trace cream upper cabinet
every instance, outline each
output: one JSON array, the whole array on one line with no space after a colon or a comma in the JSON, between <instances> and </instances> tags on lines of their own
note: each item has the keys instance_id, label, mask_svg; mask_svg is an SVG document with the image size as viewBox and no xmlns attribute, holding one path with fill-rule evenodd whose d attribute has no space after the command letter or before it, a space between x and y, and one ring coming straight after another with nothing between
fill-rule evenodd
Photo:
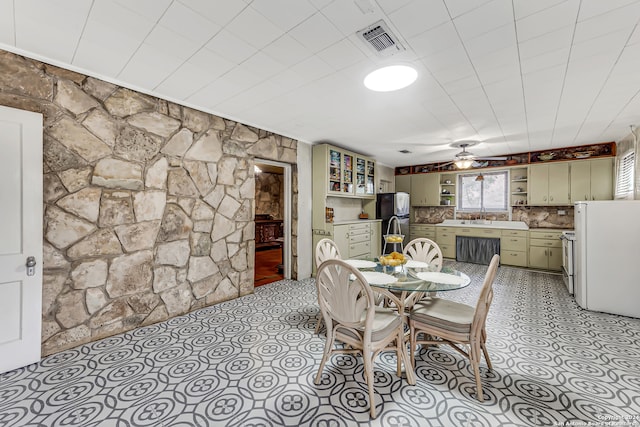
<instances>
[{"instance_id":1,"label":"cream upper cabinet","mask_svg":"<svg viewBox=\"0 0 640 427\"><path fill-rule=\"evenodd\" d=\"M529 169L529 175L528 179L529 189L530 205L536 206L547 205L566 205L570 204L569 195L569 166L568 162L555 163L538 165L531 165Z\"/></svg>"},{"instance_id":2,"label":"cream upper cabinet","mask_svg":"<svg viewBox=\"0 0 640 427\"><path fill-rule=\"evenodd\" d=\"M355 174L356 185L355 186L355 194L359 196L364 196L375 197L375 163L372 159L356 155L355 160L356 169Z\"/></svg>"},{"instance_id":3,"label":"cream upper cabinet","mask_svg":"<svg viewBox=\"0 0 640 427\"><path fill-rule=\"evenodd\" d=\"M591 200L613 200L613 158L602 158L604 159L583 160L571 162L571 202Z\"/></svg>"},{"instance_id":4,"label":"cream upper cabinet","mask_svg":"<svg viewBox=\"0 0 640 427\"><path fill-rule=\"evenodd\" d=\"M375 160L326 144L320 144L313 147L313 176L315 193L320 197L324 195L353 197L375 199Z\"/></svg>"},{"instance_id":5,"label":"cream upper cabinet","mask_svg":"<svg viewBox=\"0 0 640 427\"><path fill-rule=\"evenodd\" d=\"M584 161L577 161L571 162L570 169L570 186L571 202L591 200L591 167L590 162L582 160Z\"/></svg>"},{"instance_id":6,"label":"cream upper cabinet","mask_svg":"<svg viewBox=\"0 0 640 427\"><path fill-rule=\"evenodd\" d=\"M428 173L426 174L417 174L411 175L411 206L435 206L440 205L440 174L436 173Z\"/></svg>"},{"instance_id":7,"label":"cream upper cabinet","mask_svg":"<svg viewBox=\"0 0 640 427\"><path fill-rule=\"evenodd\" d=\"M396 175L395 178L395 192L402 192L411 193L411 179L412 175Z\"/></svg>"}]
</instances>

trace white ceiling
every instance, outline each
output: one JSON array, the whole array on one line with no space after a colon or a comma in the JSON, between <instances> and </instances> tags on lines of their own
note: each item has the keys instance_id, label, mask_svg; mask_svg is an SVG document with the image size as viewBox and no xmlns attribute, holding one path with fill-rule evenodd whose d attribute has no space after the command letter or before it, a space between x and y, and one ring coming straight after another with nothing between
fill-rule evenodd
<instances>
[{"instance_id":1,"label":"white ceiling","mask_svg":"<svg viewBox=\"0 0 640 427\"><path fill-rule=\"evenodd\" d=\"M173 0L0 0L0 48L75 70L221 116L307 142L329 142L373 156L384 165L395 166L450 160L458 150L447 145L462 140L483 141L472 150L475 154L489 156L619 140L630 133L629 125L640 123L640 0ZM361 82L372 69L392 63L410 63L419 70L418 80L411 86L396 92L378 93L365 89ZM373 23L383 18L407 50L386 60L375 55L355 34ZM412 154L400 154L400 149L409 149Z\"/></svg>"}]
</instances>

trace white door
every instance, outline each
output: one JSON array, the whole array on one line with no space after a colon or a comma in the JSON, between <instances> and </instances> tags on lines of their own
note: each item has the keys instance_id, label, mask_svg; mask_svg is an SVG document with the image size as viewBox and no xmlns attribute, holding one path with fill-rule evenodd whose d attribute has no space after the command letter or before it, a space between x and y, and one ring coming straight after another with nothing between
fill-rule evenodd
<instances>
[{"instance_id":1,"label":"white door","mask_svg":"<svg viewBox=\"0 0 640 427\"><path fill-rule=\"evenodd\" d=\"M0 372L4 372L39 361L41 357L42 256L42 114L34 113L0 106L0 330ZM35 266L31 275L27 274L27 257L34 257Z\"/></svg>"}]
</instances>

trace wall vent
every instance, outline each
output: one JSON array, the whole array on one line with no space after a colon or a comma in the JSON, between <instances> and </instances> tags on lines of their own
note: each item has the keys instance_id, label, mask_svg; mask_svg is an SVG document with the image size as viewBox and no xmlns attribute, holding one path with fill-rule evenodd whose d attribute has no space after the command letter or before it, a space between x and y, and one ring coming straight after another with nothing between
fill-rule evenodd
<instances>
[{"instance_id":1,"label":"wall vent","mask_svg":"<svg viewBox=\"0 0 640 427\"><path fill-rule=\"evenodd\" d=\"M390 31L386 23L382 20L381 20L357 32L357 36L376 54L383 57L387 57L406 50L399 41L397 37Z\"/></svg>"}]
</instances>

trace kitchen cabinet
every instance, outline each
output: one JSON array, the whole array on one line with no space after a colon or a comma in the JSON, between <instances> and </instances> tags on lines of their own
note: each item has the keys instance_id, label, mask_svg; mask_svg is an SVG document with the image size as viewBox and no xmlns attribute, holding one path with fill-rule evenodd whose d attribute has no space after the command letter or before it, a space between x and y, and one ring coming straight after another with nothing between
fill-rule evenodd
<instances>
[{"instance_id":1,"label":"kitchen cabinet","mask_svg":"<svg viewBox=\"0 0 640 427\"><path fill-rule=\"evenodd\" d=\"M359 223L334 225L333 230L333 239L340 252L342 259L368 259L372 258L371 245L373 236L371 230L371 222ZM381 223L377 222L379 229ZM378 232L378 237L381 238Z\"/></svg>"},{"instance_id":2,"label":"kitchen cabinet","mask_svg":"<svg viewBox=\"0 0 640 427\"><path fill-rule=\"evenodd\" d=\"M569 182L569 166L568 161L548 164L534 165L529 166L528 186L530 199L529 200L530 205L534 206L557 205L570 205Z\"/></svg>"},{"instance_id":3,"label":"kitchen cabinet","mask_svg":"<svg viewBox=\"0 0 640 427\"><path fill-rule=\"evenodd\" d=\"M550 230L529 230L529 261L528 266L531 268L537 268L546 270L561 271L562 267L562 246L560 238L562 231Z\"/></svg>"},{"instance_id":4,"label":"kitchen cabinet","mask_svg":"<svg viewBox=\"0 0 640 427\"><path fill-rule=\"evenodd\" d=\"M420 238L427 238L431 240L436 241L436 229L435 225L429 224L410 224L409 240Z\"/></svg>"},{"instance_id":5,"label":"kitchen cabinet","mask_svg":"<svg viewBox=\"0 0 640 427\"><path fill-rule=\"evenodd\" d=\"M375 221L370 224L370 257L374 258L382 254L382 250L381 245L382 245L381 222L379 221Z\"/></svg>"},{"instance_id":6,"label":"kitchen cabinet","mask_svg":"<svg viewBox=\"0 0 640 427\"><path fill-rule=\"evenodd\" d=\"M436 227L436 242L442 251L443 257L456 259L456 231L454 227Z\"/></svg>"},{"instance_id":7,"label":"kitchen cabinet","mask_svg":"<svg viewBox=\"0 0 640 427\"><path fill-rule=\"evenodd\" d=\"M529 241L529 231L521 229L510 229L491 227L487 227L467 226L461 223L460 225L444 226L435 226L436 236L435 240L442 250L444 257L456 259L458 255L456 251L457 237L463 237L493 239L500 239L500 248L501 264L523 267L528 267ZM549 252L547 246L547 251L544 269L549 269ZM551 235L556 237L560 243L558 232ZM545 235L540 235L539 238L552 238ZM413 228L418 225L412 225Z\"/></svg>"},{"instance_id":8,"label":"kitchen cabinet","mask_svg":"<svg viewBox=\"0 0 640 427\"><path fill-rule=\"evenodd\" d=\"M510 176L511 206L525 206L529 204L528 189L528 167L519 167L510 169Z\"/></svg>"},{"instance_id":9,"label":"kitchen cabinet","mask_svg":"<svg viewBox=\"0 0 640 427\"><path fill-rule=\"evenodd\" d=\"M355 176L356 178L355 193L358 196L374 198L375 194L375 163L372 159L358 155L356 155L355 159L356 171Z\"/></svg>"},{"instance_id":10,"label":"kitchen cabinet","mask_svg":"<svg viewBox=\"0 0 640 427\"><path fill-rule=\"evenodd\" d=\"M313 174L314 184L321 186L315 192L333 196L341 196L365 198L375 198L375 161L371 159L343 149L326 144L320 144L313 147Z\"/></svg>"},{"instance_id":11,"label":"kitchen cabinet","mask_svg":"<svg viewBox=\"0 0 640 427\"><path fill-rule=\"evenodd\" d=\"M604 158L602 159L580 160L570 162L570 190L571 204L578 201L599 200L613 200L613 181L614 177L613 170L613 158Z\"/></svg>"},{"instance_id":12,"label":"kitchen cabinet","mask_svg":"<svg viewBox=\"0 0 640 427\"><path fill-rule=\"evenodd\" d=\"M450 174L442 173L439 180L440 182L440 205L446 205L455 206L456 202L456 174Z\"/></svg>"},{"instance_id":13,"label":"kitchen cabinet","mask_svg":"<svg viewBox=\"0 0 640 427\"><path fill-rule=\"evenodd\" d=\"M395 192L405 192L410 194L411 192L411 179L412 175L396 175L395 178Z\"/></svg>"},{"instance_id":14,"label":"kitchen cabinet","mask_svg":"<svg viewBox=\"0 0 640 427\"><path fill-rule=\"evenodd\" d=\"M527 255L528 243L528 232L524 230L502 230L501 233L500 254L501 258L501 264L524 267L528 267L528 259Z\"/></svg>"},{"instance_id":15,"label":"kitchen cabinet","mask_svg":"<svg viewBox=\"0 0 640 427\"><path fill-rule=\"evenodd\" d=\"M440 174L436 173L427 173L425 174L419 174L411 175L411 206L436 206L440 205Z\"/></svg>"}]
</instances>

